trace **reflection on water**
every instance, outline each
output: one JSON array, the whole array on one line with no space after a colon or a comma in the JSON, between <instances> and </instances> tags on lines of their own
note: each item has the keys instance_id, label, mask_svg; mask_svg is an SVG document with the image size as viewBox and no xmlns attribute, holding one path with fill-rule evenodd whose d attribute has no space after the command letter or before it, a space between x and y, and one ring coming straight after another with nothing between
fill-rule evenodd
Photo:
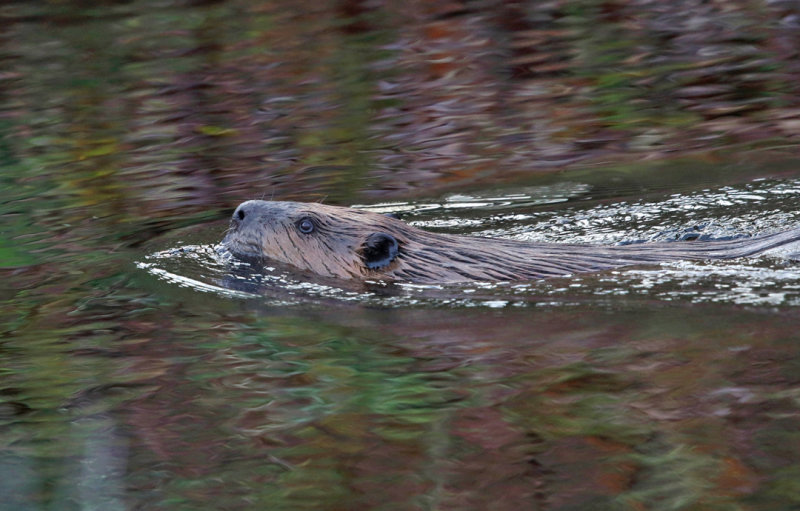
<instances>
[{"instance_id":1,"label":"reflection on water","mask_svg":"<svg viewBox=\"0 0 800 511\"><path fill-rule=\"evenodd\" d=\"M748 235L782 229L798 223L798 4L784 1L462 2L340 0L336 2L131 0L108 3L9 1L0 4L0 510L206 510L607 509L776 511L800 506L800 374L798 274L791 250L746 260L641 267L539 282L429 286L316 282L282 267L252 268L215 251L233 206L249 198L317 200L397 213L414 225L445 232L559 242L614 243Z\"/></svg>"},{"instance_id":2,"label":"reflection on water","mask_svg":"<svg viewBox=\"0 0 800 511\"><path fill-rule=\"evenodd\" d=\"M0 489L13 497L0 503L0 509L492 509L678 509L705 506L769 511L797 501L799 350L796 341L800 282L789 254L715 263L686 263L620 270L538 282L436 286L373 284L355 290L342 283L312 282L278 266L256 269L228 258L214 248L227 226L217 222L179 228L137 251L91 256L72 264L83 271L64 272L52 263L4 272L2 349ZM719 219L732 213L722 200L753 206L743 213L742 234L782 227L793 219L796 180L760 181L670 196L626 198L641 213L627 218L624 208L603 198L587 199L593 188L565 186L580 192L566 201L540 204L529 188L523 196L493 191L473 201L458 198L459 208L425 209L445 199L402 203L406 220L470 235L496 231L504 235L550 240L550 226L560 224L568 241L594 241L598 229L607 243L657 236L663 223L680 230L703 224L700 235L729 235ZM658 215L680 202L704 205L702 218L677 207L669 218Z\"/></svg>"},{"instance_id":3,"label":"reflection on water","mask_svg":"<svg viewBox=\"0 0 800 511\"><path fill-rule=\"evenodd\" d=\"M248 265L223 254L214 247L206 245L186 245L176 249L172 249L152 254L146 257L147 262L138 262L136 267L149 271L154 275L172 284L193 289L200 292L215 292L233 298L257 297L258 295L218 286L213 284L214 274L224 276L230 281L240 278L230 271L240 267L247 267ZM193 270L204 272L195 278L178 274L157 266L159 261L174 261L174 265L182 269L184 273L191 275ZM254 280L275 269L263 266L260 273L252 275ZM208 284L199 279L210 280Z\"/></svg>"},{"instance_id":4,"label":"reflection on water","mask_svg":"<svg viewBox=\"0 0 800 511\"><path fill-rule=\"evenodd\" d=\"M586 195L591 189L590 185L579 183L559 182L555 184L526 187L516 187L512 190L482 191L470 193L458 193L447 195L439 203L420 200L412 203L406 202L395 202L352 206L379 213L401 213L408 212L414 214L443 210L465 210L469 209L490 210L496 210L512 208L524 208L534 206L560 203Z\"/></svg>"}]
</instances>

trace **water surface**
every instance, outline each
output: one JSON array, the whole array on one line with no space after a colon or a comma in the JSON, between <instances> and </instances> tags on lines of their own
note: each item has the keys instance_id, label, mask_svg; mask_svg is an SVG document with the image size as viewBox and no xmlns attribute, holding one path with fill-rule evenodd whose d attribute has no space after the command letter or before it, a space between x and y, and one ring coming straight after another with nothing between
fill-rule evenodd
<instances>
[{"instance_id":1,"label":"water surface","mask_svg":"<svg viewBox=\"0 0 800 511\"><path fill-rule=\"evenodd\" d=\"M0 420L0 510L499 509L779 510L800 506L799 376L800 276L793 247L749 259L636 267L538 282L425 286L373 283L365 287L302 278L286 267L260 272L220 257L215 248L237 203L252 198L312 200L398 213L415 226L444 232L554 242L616 243L721 238L778 231L799 224L797 7L785 2L499 2L285 2L135 0L95 6L85 2L4 2L0 8Z\"/></svg>"}]
</instances>

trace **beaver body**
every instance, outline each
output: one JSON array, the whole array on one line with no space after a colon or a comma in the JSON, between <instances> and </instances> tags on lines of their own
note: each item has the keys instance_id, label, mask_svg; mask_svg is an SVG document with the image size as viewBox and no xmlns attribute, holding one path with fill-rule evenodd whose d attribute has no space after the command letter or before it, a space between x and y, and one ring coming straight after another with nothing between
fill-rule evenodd
<instances>
[{"instance_id":1,"label":"beaver body","mask_svg":"<svg viewBox=\"0 0 800 511\"><path fill-rule=\"evenodd\" d=\"M311 203L260 201L243 202L234 212L229 231L222 243L236 256L247 259L274 260L327 277L364 280L385 279L418 283L448 283L472 281L514 281L538 279L596 271L618 267L683 260L729 259L753 255L800 239L800 229L757 237L722 241L665 242L624 245L558 244L440 234L421 230L392 217L361 210Z\"/></svg>"}]
</instances>

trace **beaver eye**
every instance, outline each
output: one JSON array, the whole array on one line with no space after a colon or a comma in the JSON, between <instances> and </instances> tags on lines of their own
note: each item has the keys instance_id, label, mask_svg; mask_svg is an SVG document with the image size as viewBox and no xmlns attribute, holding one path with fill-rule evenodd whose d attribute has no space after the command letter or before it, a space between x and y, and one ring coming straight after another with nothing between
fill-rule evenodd
<instances>
[{"instance_id":1,"label":"beaver eye","mask_svg":"<svg viewBox=\"0 0 800 511\"><path fill-rule=\"evenodd\" d=\"M297 226L300 231L305 234L308 234L314 231L315 226L313 221L309 218L302 218L297 222Z\"/></svg>"}]
</instances>

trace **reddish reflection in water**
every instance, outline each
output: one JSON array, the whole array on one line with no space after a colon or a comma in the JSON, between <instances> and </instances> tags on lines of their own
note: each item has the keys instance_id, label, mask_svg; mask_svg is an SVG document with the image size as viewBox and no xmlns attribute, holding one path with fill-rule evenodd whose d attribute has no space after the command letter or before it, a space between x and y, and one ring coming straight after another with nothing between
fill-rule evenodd
<instances>
[{"instance_id":1,"label":"reddish reflection in water","mask_svg":"<svg viewBox=\"0 0 800 511\"><path fill-rule=\"evenodd\" d=\"M734 281L661 282L663 294L602 295L583 285L504 301L487 291L483 307L473 300L385 301L309 299L294 287L291 305L183 288L134 266L170 231L183 244L217 241L225 227L214 223L244 199L267 197L351 203L377 198L439 195L442 190L498 184L586 164L576 193L526 205L528 215L589 201L637 201L648 194L720 187L759 176L797 177L797 164L774 164L797 156L798 109L797 6L789 2L472 2L270 2L137 0L98 5L87 2L4 2L0 9L0 408L0 509L614 509L778 509L798 506L798 315L790 300L691 304L693 289L724 294L740 284ZM728 225L770 205L769 219L788 219L790 203L741 201L714 218ZM606 206L580 218L589 229L620 229L621 206ZM662 200L658 207L669 223L689 217L684 203ZM639 173L641 159L698 157ZM549 234L582 235L550 215ZM750 295L795 281L776 278L769 288L744 282ZM588 165L633 162L601 175ZM199 282L214 272L200 264L191 268ZM499 218L485 229L506 228L513 218ZM613 280L612 291L630 282Z\"/></svg>"},{"instance_id":2,"label":"reddish reflection in water","mask_svg":"<svg viewBox=\"0 0 800 511\"><path fill-rule=\"evenodd\" d=\"M798 379L785 371L797 358L797 349L787 340L797 322L796 314L741 313L733 319L728 309L705 307L693 314L679 307L624 310L507 310L477 315L463 310L368 310L349 308L294 317L266 307L243 316L211 320L205 340L196 334L130 344L112 354L79 356L76 361L113 361L118 379L127 374L128 384L96 388L82 398L84 407L101 405L125 434L130 452L125 478L146 496L153 481L147 474L157 467L159 499L176 498L196 506L209 499L226 508L274 500L289 508L414 508L434 501L440 508L497 509L599 505L669 506L710 500L724 506L746 498L756 502L756 509L769 509L774 485L791 484L786 473L798 453L774 442L795 437L797 405L790 397Z\"/></svg>"}]
</instances>

